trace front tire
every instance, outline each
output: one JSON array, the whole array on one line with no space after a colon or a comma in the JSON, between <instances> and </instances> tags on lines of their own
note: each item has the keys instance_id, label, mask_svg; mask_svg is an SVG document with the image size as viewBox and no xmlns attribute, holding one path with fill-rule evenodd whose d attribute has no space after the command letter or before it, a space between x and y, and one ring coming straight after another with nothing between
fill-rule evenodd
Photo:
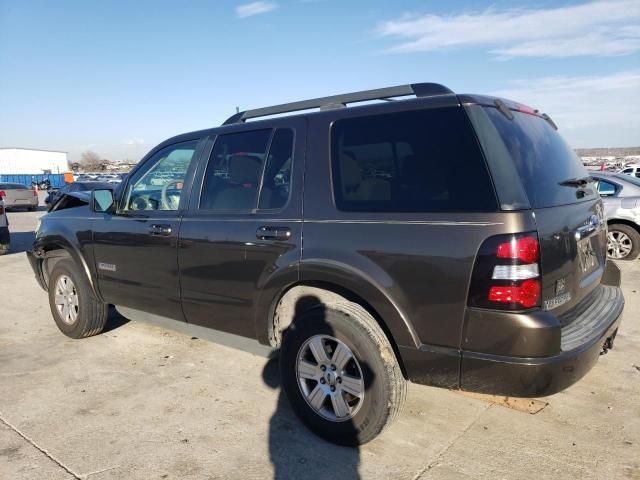
<instances>
[{"instance_id":1,"label":"front tire","mask_svg":"<svg viewBox=\"0 0 640 480\"><path fill-rule=\"evenodd\" d=\"M59 329L67 336L75 339L88 337L100 333L104 327L108 314L108 305L95 299L85 278L71 259L62 259L55 265L49 279L49 301L52 314Z\"/></svg>"},{"instance_id":2,"label":"front tire","mask_svg":"<svg viewBox=\"0 0 640 480\"><path fill-rule=\"evenodd\" d=\"M637 259L640 252L640 234L633 228L627 225L621 224L610 224L608 227L607 242L607 253L608 257L617 260L633 260Z\"/></svg>"},{"instance_id":3,"label":"front tire","mask_svg":"<svg viewBox=\"0 0 640 480\"><path fill-rule=\"evenodd\" d=\"M321 437L336 444L353 446L369 442L383 431L400 413L406 398L406 383L392 347L382 329L366 310L356 304L346 303L318 306L298 315L285 334L280 356L280 366L283 387L295 411L308 428Z\"/></svg>"}]
</instances>

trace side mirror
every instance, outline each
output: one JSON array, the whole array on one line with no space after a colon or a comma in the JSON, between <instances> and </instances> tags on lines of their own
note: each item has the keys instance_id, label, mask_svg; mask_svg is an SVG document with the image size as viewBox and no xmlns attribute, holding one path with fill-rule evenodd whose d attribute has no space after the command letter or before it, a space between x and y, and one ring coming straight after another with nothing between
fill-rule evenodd
<instances>
[{"instance_id":1,"label":"side mirror","mask_svg":"<svg viewBox=\"0 0 640 480\"><path fill-rule=\"evenodd\" d=\"M102 190L96 190L92 191L91 196L91 210L98 213L113 213L115 210L115 201L113 191L109 189L104 189Z\"/></svg>"}]
</instances>

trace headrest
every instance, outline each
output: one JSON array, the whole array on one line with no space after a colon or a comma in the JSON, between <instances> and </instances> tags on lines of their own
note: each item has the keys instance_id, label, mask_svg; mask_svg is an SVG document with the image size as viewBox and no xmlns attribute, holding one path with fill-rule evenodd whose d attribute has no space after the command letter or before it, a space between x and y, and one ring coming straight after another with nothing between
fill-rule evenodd
<instances>
[{"instance_id":1,"label":"headrest","mask_svg":"<svg viewBox=\"0 0 640 480\"><path fill-rule=\"evenodd\" d=\"M232 182L240 184L252 184L250 185L256 188L260 177L261 162L258 157L251 155L232 155L229 159L229 177Z\"/></svg>"},{"instance_id":2,"label":"headrest","mask_svg":"<svg viewBox=\"0 0 640 480\"><path fill-rule=\"evenodd\" d=\"M342 152L340 157L342 181L343 187L347 188L347 189L359 186L362 180L362 172L354 155L350 152Z\"/></svg>"}]
</instances>

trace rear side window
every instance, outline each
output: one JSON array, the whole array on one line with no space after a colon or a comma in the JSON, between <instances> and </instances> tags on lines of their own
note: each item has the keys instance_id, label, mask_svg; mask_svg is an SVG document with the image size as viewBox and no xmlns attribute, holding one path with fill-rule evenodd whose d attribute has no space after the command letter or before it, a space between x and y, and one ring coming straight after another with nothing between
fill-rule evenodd
<instances>
[{"instance_id":1,"label":"rear side window","mask_svg":"<svg viewBox=\"0 0 640 480\"><path fill-rule=\"evenodd\" d=\"M25 190L29 188L26 185L13 183L10 183L6 184L0 184L0 189L3 190Z\"/></svg>"},{"instance_id":2,"label":"rear side window","mask_svg":"<svg viewBox=\"0 0 640 480\"><path fill-rule=\"evenodd\" d=\"M335 202L338 209L346 211L391 212L445 212L494 211L498 208L492 184L482 155L470 125L460 107L412 111L337 120L332 127L332 172Z\"/></svg>"},{"instance_id":3,"label":"rear side window","mask_svg":"<svg viewBox=\"0 0 640 480\"><path fill-rule=\"evenodd\" d=\"M588 173L575 153L552 126L544 119L536 115L514 111L512 120L503 115L497 108L485 106L484 110L498 133L494 140L504 143L524 187L531 207L542 208L574 203L589 199L597 198L597 192L594 184L590 183L584 188L569 181L583 178L589 180Z\"/></svg>"}]
</instances>

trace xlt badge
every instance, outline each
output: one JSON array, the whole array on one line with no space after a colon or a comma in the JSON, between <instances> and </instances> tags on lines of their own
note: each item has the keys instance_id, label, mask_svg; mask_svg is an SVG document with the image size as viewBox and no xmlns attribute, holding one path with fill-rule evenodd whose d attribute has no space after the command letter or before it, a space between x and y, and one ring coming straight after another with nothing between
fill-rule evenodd
<instances>
[{"instance_id":1,"label":"xlt badge","mask_svg":"<svg viewBox=\"0 0 640 480\"><path fill-rule=\"evenodd\" d=\"M98 269L101 270L109 271L114 272L117 270L115 264L102 263L98 263Z\"/></svg>"}]
</instances>

